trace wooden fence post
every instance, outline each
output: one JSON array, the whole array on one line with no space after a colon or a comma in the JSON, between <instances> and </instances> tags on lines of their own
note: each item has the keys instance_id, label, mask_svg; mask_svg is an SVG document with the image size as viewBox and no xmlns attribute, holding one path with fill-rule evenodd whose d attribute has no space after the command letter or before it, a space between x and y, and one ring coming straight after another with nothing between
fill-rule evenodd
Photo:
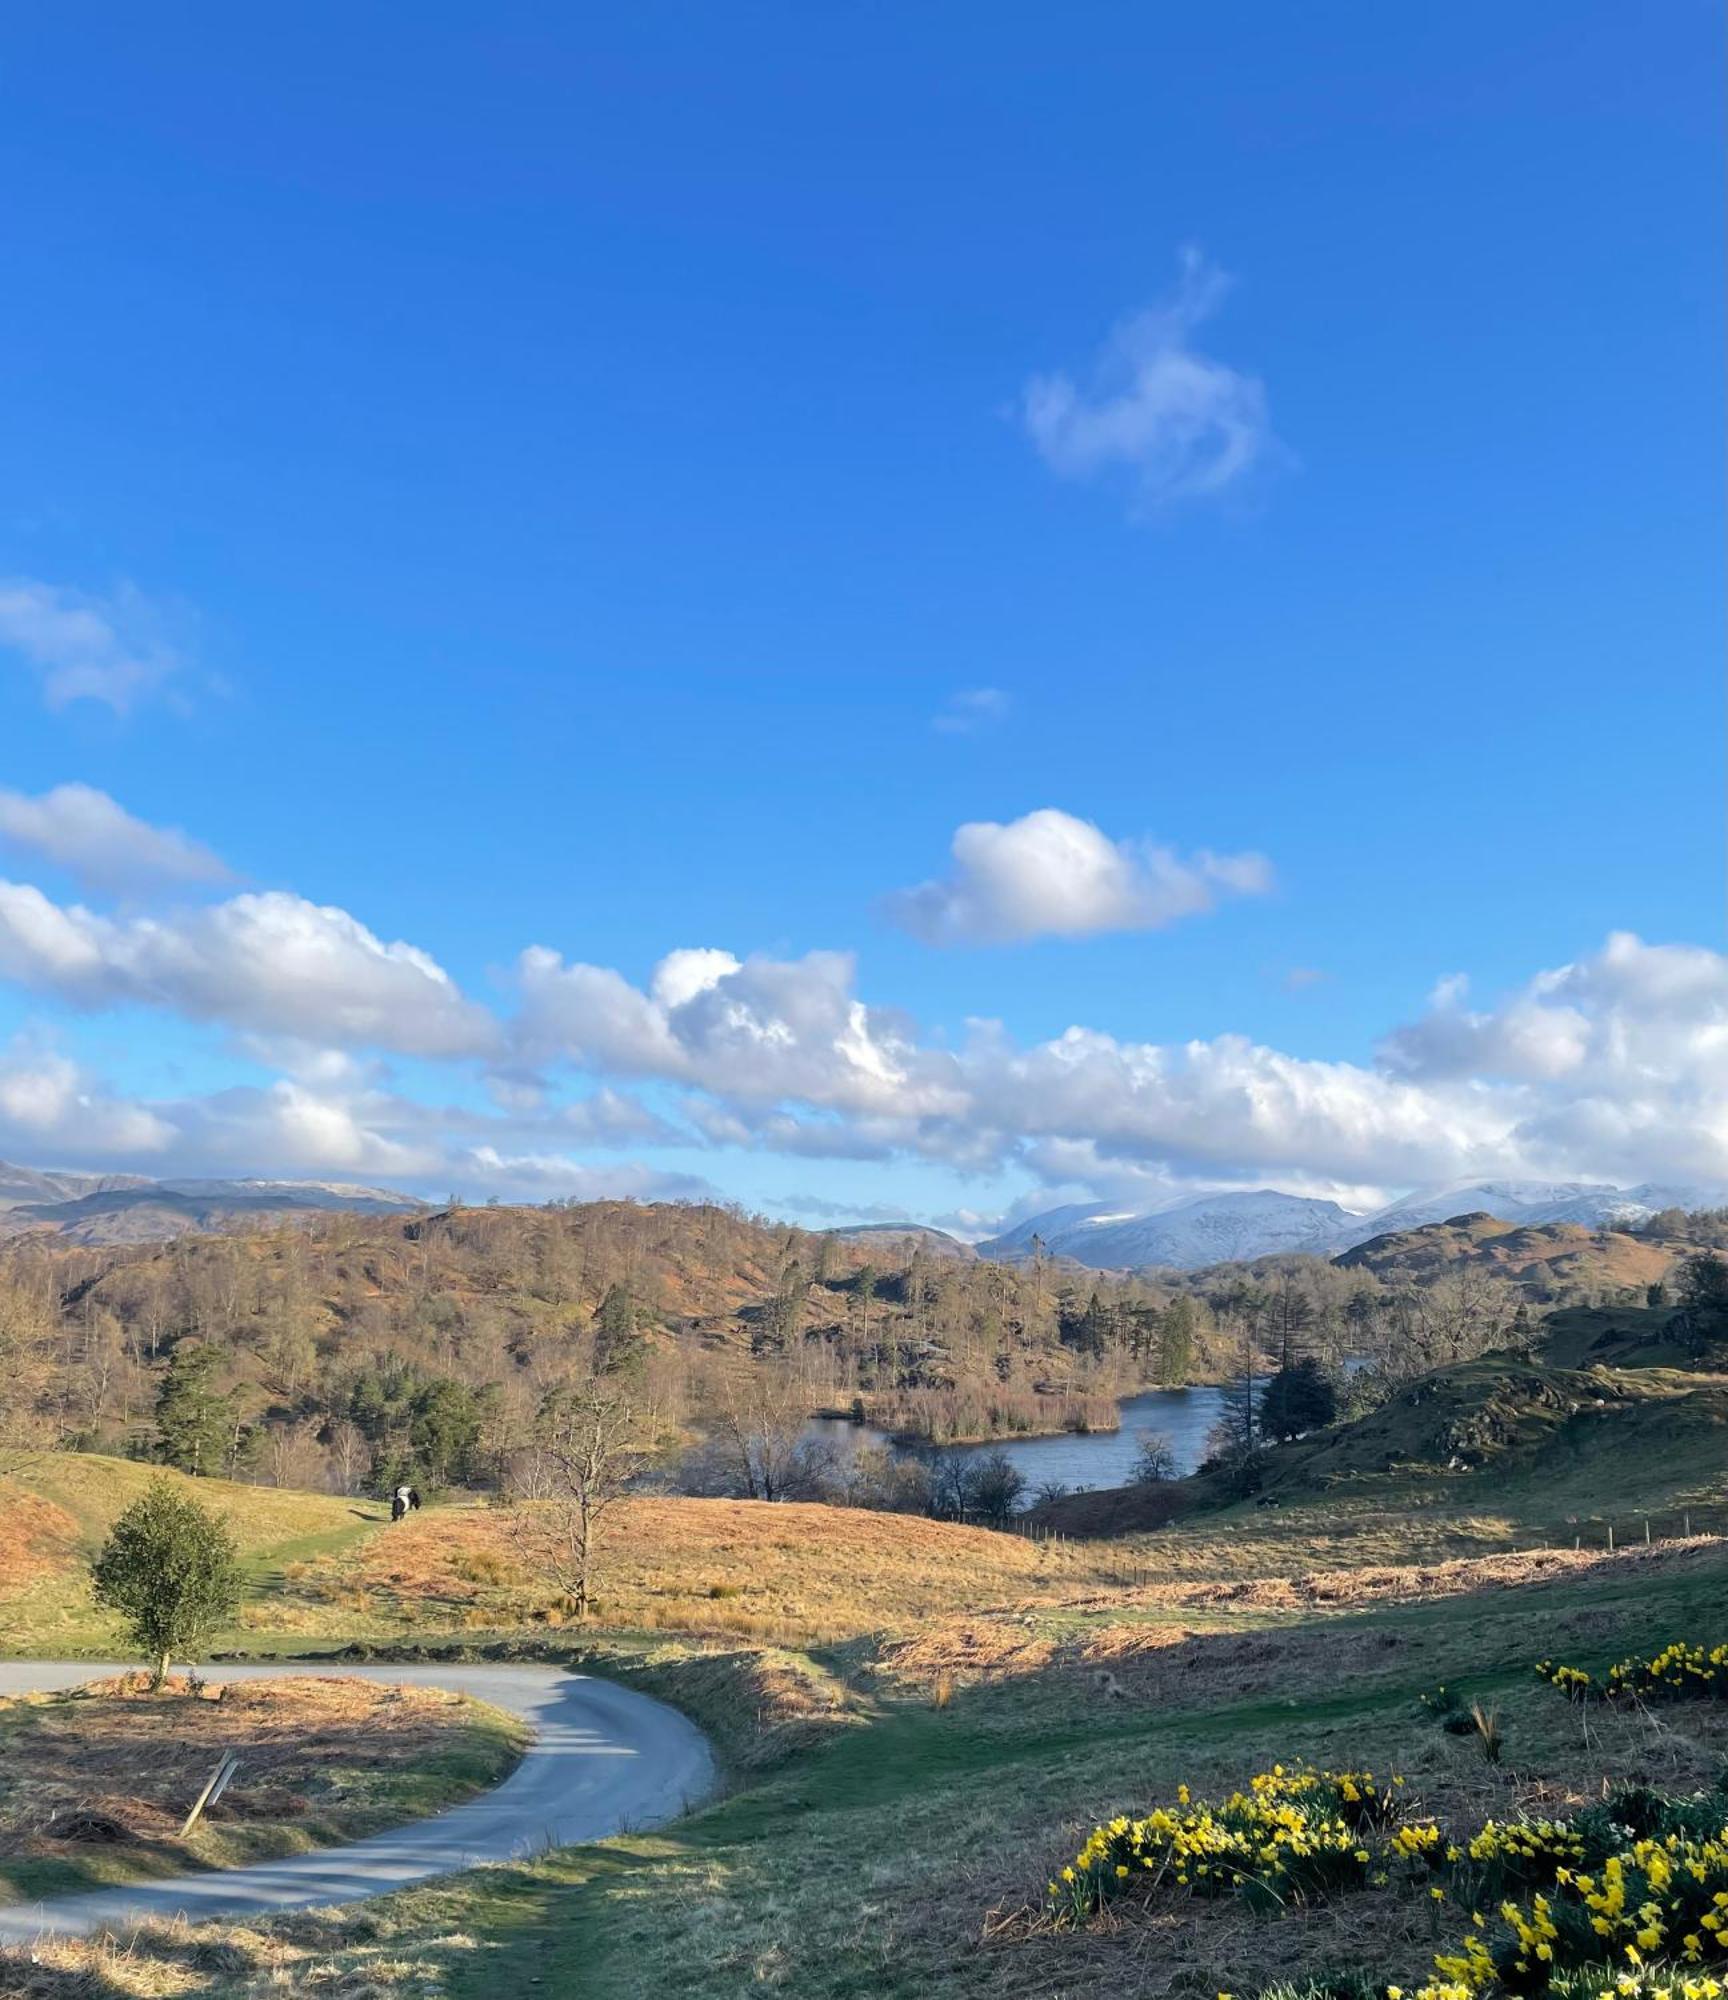
<instances>
[{"instance_id":1,"label":"wooden fence post","mask_svg":"<svg viewBox=\"0 0 1728 2000\"><path fill-rule=\"evenodd\" d=\"M187 1836L207 1808L218 1800L239 1769L239 1761L230 1753L221 1758L187 1817L180 1831L182 1839Z\"/></svg>"}]
</instances>

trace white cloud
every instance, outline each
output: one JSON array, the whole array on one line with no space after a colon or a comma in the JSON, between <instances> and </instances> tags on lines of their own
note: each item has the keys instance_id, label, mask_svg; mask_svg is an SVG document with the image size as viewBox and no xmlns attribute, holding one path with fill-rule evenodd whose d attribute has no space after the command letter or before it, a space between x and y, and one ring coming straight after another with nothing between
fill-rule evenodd
<instances>
[{"instance_id":1,"label":"white cloud","mask_svg":"<svg viewBox=\"0 0 1728 2000\"><path fill-rule=\"evenodd\" d=\"M1183 500L1214 497L1238 485L1276 454L1263 387L1257 379L1194 350L1191 337L1221 304L1230 281L1192 249L1184 250L1178 286L1171 297L1128 318L1114 329L1086 387L1062 373L1034 377L1023 390L1022 417L1029 436L1047 464L1062 477L1081 480L1115 472L1129 479L1138 509L1149 513Z\"/></svg>"},{"instance_id":2,"label":"white cloud","mask_svg":"<svg viewBox=\"0 0 1728 2000\"><path fill-rule=\"evenodd\" d=\"M597 1147L690 1145L691 1135L669 1123L632 1094L603 1086L585 1097L546 1115L546 1122L555 1121L570 1143Z\"/></svg>"},{"instance_id":3,"label":"white cloud","mask_svg":"<svg viewBox=\"0 0 1728 2000\"><path fill-rule=\"evenodd\" d=\"M1312 1060L1229 1034L1174 1045L1124 1039L1080 1026L1027 1046L989 1022L974 1023L960 1048L935 1045L906 1020L857 999L850 960L826 953L788 964L746 959L676 1007L667 1008L615 975L545 960L526 997L523 1019L540 1060L606 1068L595 1050L621 1051L631 1074L663 1076L687 1088L683 1115L706 1142L800 1157L933 1160L967 1173L1029 1167L1043 1181L1277 1186L1368 1192L1489 1174L1624 1180L1728 1180L1728 957L1691 948L1650 946L1620 934L1596 954L1533 980L1493 1009L1463 1014L1456 987L1446 987L1420 1021L1391 1035L1375 1063Z\"/></svg>"},{"instance_id":4,"label":"white cloud","mask_svg":"<svg viewBox=\"0 0 1728 2000\"><path fill-rule=\"evenodd\" d=\"M95 1154L106 1158L153 1154L170 1144L173 1127L147 1108L115 1098L64 1055L17 1044L0 1058L0 1154L25 1154L34 1163L57 1162L60 1157Z\"/></svg>"},{"instance_id":5,"label":"white cloud","mask_svg":"<svg viewBox=\"0 0 1728 2000\"><path fill-rule=\"evenodd\" d=\"M468 1000L425 952L381 941L349 915L282 894L248 895L158 918L116 918L0 883L0 976L78 1007L150 1005L221 1026L276 1078L187 1099L127 1101L63 1056L22 1048L0 1058L0 1153L39 1162L131 1160L158 1172L339 1174L427 1189L484 1186L499 1192L644 1191L676 1184L625 1158L596 1168L584 1152L676 1147L862 1162L922 1161L963 1176L1027 1178L1109 1194L1272 1183L1295 1191L1386 1190L1484 1175L1728 1183L1728 957L1696 947L1646 944L1628 933L1483 1005L1455 978L1441 983L1420 1018L1391 1032L1371 1061L1319 1061L1227 1033L1179 1044L1139 1040L1079 1025L1029 1044L989 1021L972 1022L955 1046L859 995L852 957L823 951L788 961L704 947L669 952L641 984L536 947L521 956L519 1014L506 1024ZM938 921L944 933L1006 935L1145 914L1171 878L1077 822L1089 840L1080 870L1004 866L999 843L961 854ZM392 1087L378 1051L498 1066L492 1105L438 1104ZM630 1092L632 1080L665 1083L665 1112ZM573 1073L592 1079L584 1095L566 1096Z\"/></svg>"},{"instance_id":6,"label":"white cloud","mask_svg":"<svg viewBox=\"0 0 1728 2000\"><path fill-rule=\"evenodd\" d=\"M1536 976L1492 1009L1470 1011L1460 981L1446 986L1425 1018L1390 1035L1381 1051L1382 1065L1431 1089L1460 1085L1507 1094L1520 1104L1519 1141L1527 1153L1562 1170L1613 1180L1728 1179L1728 956L1699 947L1646 944L1631 933L1617 932L1596 953Z\"/></svg>"},{"instance_id":7,"label":"white cloud","mask_svg":"<svg viewBox=\"0 0 1728 2000\"><path fill-rule=\"evenodd\" d=\"M176 829L156 827L130 814L105 792L82 783L66 783L35 797L0 787L0 839L16 850L34 853L96 887L114 889L156 881L179 883L220 883L231 879L231 872L215 853Z\"/></svg>"},{"instance_id":8,"label":"white cloud","mask_svg":"<svg viewBox=\"0 0 1728 2000\"><path fill-rule=\"evenodd\" d=\"M542 946L525 951L518 966L523 1005L515 1030L519 1052L528 1063L563 1062L599 1073L664 1079L757 1105L786 1099L854 1114L937 1108L940 1098L898 1017L865 1006L853 993L854 961L848 953L814 952L792 962L756 957L741 961L724 952L680 950L660 961L644 993L611 969L566 963Z\"/></svg>"},{"instance_id":9,"label":"white cloud","mask_svg":"<svg viewBox=\"0 0 1728 2000\"><path fill-rule=\"evenodd\" d=\"M560 1154L506 1155L487 1145L474 1148L463 1161L453 1162L452 1171L467 1178L465 1191L478 1183L479 1190L531 1201L566 1200L582 1202L609 1199L668 1201L710 1200L718 1198L712 1184L696 1175L657 1170L638 1163L591 1165Z\"/></svg>"},{"instance_id":10,"label":"white cloud","mask_svg":"<svg viewBox=\"0 0 1728 2000\"><path fill-rule=\"evenodd\" d=\"M17 654L38 674L47 706L58 709L78 700L92 700L123 714L143 700L168 688L184 667L182 656L163 634L160 614L132 587L124 584L107 598L82 595L31 578L0 579L0 646Z\"/></svg>"},{"instance_id":11,"label":"white cloud","mask_svg":"<svg viewBox=\"0 0 1728 2000\"><path fill-rule=\"evenodd\" d=\"M1112 841L1095 824L1048 807L1006 824L978 821L961 826L952 838L953 873L890 897L885 908L894 921L929 944L944 945L1019 942L1042 936L1077 936L1109 931L1154 929L1213 907L1221 895L1264 893L1271 885L1271 866L1258 854L1180 856L1168 848L1144 841Z\"/></svg>"},{"instance_id":12,"label":"white cloud","mask_svg":"<svg viewBox=\"0 0 1728 2000\"><path fill-rule=\"evenodd\" d=\"M60 906L32 886L0 882L0 976L85 1009L130 1004L156 1007L233 1029L336 1046L373 1046L431 1058L485 1054L495 1041L495 1023L485 1010L467 1001L432 957L405 942L385 943L346 912L281 892L247 893L207 908L177 911L166 917L109 918L78 905Z\"/></svg>"},{"instance_id":13,"label":"white cloud","mask_svg":"<svg viewBox=\"0 0 1728 2000\"><path fill-rule=\"evenodd\" d=\"M959 690L952 694L933 718L931 726L939 732L949 734L974 734L1005 719L1012 705L1011 698L1006 691L992 686Z\"/></svg>"}]
</instances>

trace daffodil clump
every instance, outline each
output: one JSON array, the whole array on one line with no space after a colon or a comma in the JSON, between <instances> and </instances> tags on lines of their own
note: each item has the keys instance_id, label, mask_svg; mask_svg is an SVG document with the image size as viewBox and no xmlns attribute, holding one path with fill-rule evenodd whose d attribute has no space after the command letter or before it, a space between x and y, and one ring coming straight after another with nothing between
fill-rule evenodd
<instances>
[{"instance_id":1,"label":"daffodil clump","mask_svg":"<svg viewBox=\"0 0 1728 2000\"><path fill-rule=\"evenodd\" d=\"M1728 2000L1728 1983L1714 1975L1598 1970L1557 1976L1549 1989L1549 2000ZM1475 2000L1470 1988L1445 1982L1416 1989L1344 1975L1294 1985L1283 1983L1262 1990L1258 2000ZM1219 2000L1233 2000L1233 1996L1221 1995Z\"/></svg>"},{"instance_id":2,"label":"daffodil clump","mask_svg":"<svg viewBox=\"0 0 1728 2000\"><path fill-rule=\"evenodd\" d=\"M1521 1889L1552 1886L1568 1870L1584 1866L1590 1852L1586 1834L1572 1822L1556 1819L1522 1817L1508 1821L1490 1820L1462 1846L1449 1846L1452 1895L1470 1908L1483 1908Z\"/></svg>"},{"instance_id":3,"label":"daffodil clump","mask_svg":"<svg viewBox=\"0 0 1728 2000\"><path fill-rule=\"evenodd\" d=\"M1702 1699L1728 1701L1728 1642L1709 1648L1676 1641L1651 1657L1633 1657L1614 1665L1602 1680L1581 1669L1545 1660L1537 1664L1536 1673L1576 1703L1627 1698L1646 1700Z\"/></svg>"},{"instance_id":4,"label":"daffodil clump","mask_svg":"<svg viewBox=\"0 0 1728 2000\"><path fill-rule=\"evenodd\" d=\"M1720 1794L1670 1801L1639 1791L1579 1815L1570 1825L1579 1838L1576 1849L1562 1837L1539 1843L1525 1865L1537 1873L1552 1859L1551 1878L1545 1889L1471 1910L1471 1927L1457 1948L1436 1955L1440 1983L1420 1990L1413 2000L1476 2000L1476 1996L1561 1996L1628 1993L1671 1990L1684 2000L1688 1979L1705 2000L1728 2000L1728 1801ZM1581 1987L1561 1974L1607 1972L1635 1983ZM1469 1895L1474 1878L1461 1868L1452 1887ZM1617 1809L1649 1830L1643 1831L1616 1818Z\"/></svg>"},{"instance_id":5,"label":"daffodil clump","mask_svg":"<svg viewBox=\"0 0 1728 2000\"><path fill-rule=\"evenodd\" d=\"M1084 1919L1115 1896L1167 1888L1198 1897L1238 1896L1270 1909L1319 1901L1389 1879L1395 1861L1419 1859L1435 1829L1426 1829L1419 1846L1400 1848L1389 1835L1398 1821L1402 1778L1379 1778L1369 1771L1337 1773L1278 1765L1217 1805L1193 1799L1186 1785L1179 1788L1175 1806L1157 1808L1142 1818L1120 1817L1096 1828L1074 1859L1048 1886L1052 1907L1063 1920Z\"/></svg>"}]
</instances>

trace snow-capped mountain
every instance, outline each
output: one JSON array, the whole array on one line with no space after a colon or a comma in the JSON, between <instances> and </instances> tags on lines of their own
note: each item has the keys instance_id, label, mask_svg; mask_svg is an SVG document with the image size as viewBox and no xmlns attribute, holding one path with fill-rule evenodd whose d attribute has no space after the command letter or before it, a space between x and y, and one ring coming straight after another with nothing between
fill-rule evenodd
<instances>
[{"instance_id":1,"label":"snow-capped mountain","mask_svg":"<svg viewBox=\"0 0 1728 2000\"><path fill-rule=\"evenodd\" d=\"M1181 1196L1149 1210L1124 1212L1104 1204L1067 1206L1041 1214L978 1246L981 1256L1012 1260L1029 1256L1035 1234L1049 1252L1098 1269L1156 1265L1183 1268L1294 1251L1325 1255L1358 1218L1334 1201L1265 1190Z\"/></svg>"},{"instance_id":2,"label":"snow-capped mountain","mask_svg":"<svg viewBox=\"0 0 1728 2000\"><path fill-rule=\"evenodd\" d=\"M1293 1252L1331 1256L1385 1234L1481 1211L1516 1224L1575 1223L1590 1227L1636 1222L1664 1208L1698 1209L1728 1205L1728 1188L1647 1183L1630 1188L1590 1182L1482 1181L1417 1190L1372 1213L1353 1212L1330 1200L1286 1194L1270 1189L1175 1198L1146 1209L1125 1211L1107 1204L1070 1204L1044 1212L977 1246L982 1256L1011 1261L1031 1256L1034 1236L1052 1253L1093 1268L1191 1267Z\"/></svg>"},{"instance_id":3,"label":"snow-capped mountain","mask_svg":"<svg viewBox=\"0 0 1728 2000\"><path fill-rule=\"evenodd\" d=\"M1338 1246L1346 1249L1379 1234L1415 1228L1471 1212L1484 1212L1506 1221L1535 1226L1550 1223L1573 1223L1588 1227L1634 1223L1664 1208L1698 1209L1721 1205L1725 1191L1704 1186L1665 1186L1647 1182L1631 1188L1588 1182L1482 1181L1419 1190L1362 1219Z\"/></svg>"}]
</instances>

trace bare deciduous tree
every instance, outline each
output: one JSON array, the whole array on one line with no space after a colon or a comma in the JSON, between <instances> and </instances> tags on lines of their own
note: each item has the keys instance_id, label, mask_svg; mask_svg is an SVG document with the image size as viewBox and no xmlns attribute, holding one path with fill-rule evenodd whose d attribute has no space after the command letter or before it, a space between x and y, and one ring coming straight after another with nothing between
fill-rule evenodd
<instances>
[{"instance_id":1,"label":"bare deciduous tree","mask_svg":"<svg viewBox=\"0 0 1728 2000\"><path fill-rule=\"evenodd\" d=\"M792 1368L766 1366L732 1371L721 1378L712 1395L718 1430L727 1447L745 1495L769 1502L790 1497L800 1483L805 1429L813 1406L810 1384Z\"/></svg>"},{"instance_id":2,"label":"bare deciduous tree","mask_svg":"<svg viewBox=\"0 0 1728 2000\"><path fill-rule=\"evenodd\" d=\"M551 1390L542 1403L534 1440L518 1469L514 1488L521 1497L512 1518L512 1539L525 1564L571 1600L579 1617L589 1610L603 1521L614 1502L649 1463L655 1451L657 1426L637 1390L614 1377L595 1375Z\"/></svg>"}]
</instances>

